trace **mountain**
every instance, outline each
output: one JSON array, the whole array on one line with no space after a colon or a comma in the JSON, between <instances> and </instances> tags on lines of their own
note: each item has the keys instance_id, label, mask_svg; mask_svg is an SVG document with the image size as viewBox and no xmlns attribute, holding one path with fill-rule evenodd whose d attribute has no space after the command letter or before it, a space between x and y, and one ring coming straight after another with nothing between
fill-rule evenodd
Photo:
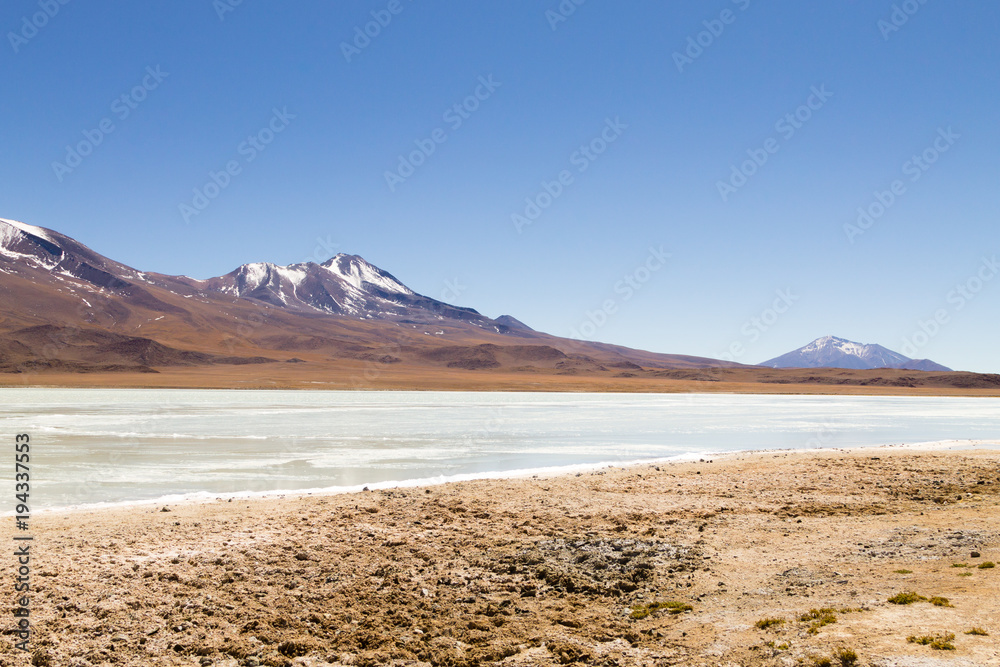
<instances>
[{"instance_id":1,"label":"mountain","mask_svg":"<svg viewBox=\"0 0 1000 667\"><path fill-rule=\"evenodd\" d=\"M242 298L292 311L343 315L366 318L388 318L413 316L417 310L422 314L473 322L480 326L495 326L493 322L471 309L459 308L416 294L390 274L353 255L339 254L320 265L312 262L281 266L269 263L244 264L224 276L204 280L142 272L102 256L71 238L53 231L10 220L0 219L0 272L39 279L45 273L57 280L76 279L83 287L113 292L133 303L141 303L168 313L178 311L150 294L149 287L159 287L188 298L210 294Z\"/></svg>"},{"instance_id":2,"label":"mountain","mask_svg":"<svg viewBox=\"0 0 1000 667\"><path fill-rule=\"evenodd\" d=\"M496 317L496 322L513 330L534 331L532 328L510 315L503 315L497 318Z\"/></svg>"},{"instance_id":3,"label":"mountain","mask_svg":"<svg viewBox=\"0 0 1000 667\"><path fill-rule=\"evenodd\" d=\"M899 359L901 367L925 370L771 369L678 354L662 354L596 342L567 339L534 330L509 314L492 320L473 309L455 306L421 295L390 274L355 255L340 254L322 263L309 262L284 266L263 262L244 264L224 275L203 279L141 271L104 256L60 232L0 218L0 385L167 387L572 391L890 392L935 389L948 393L996 395L1000 390L1000 375L948 372L930 362ZM897 361L885 355L877 363Z\"/></svg>"},{"instance_id":4,"label":"mountain","mask_svg":"<svg viewBox=\"0 0 1000 667\"><path fill-rule=\"evenodd\" d=\"M873 369L886 368L908 370L937 371L949 371L952 370L928 360L915 360L876 344L862 344L831 336L827 336L813 341L805 346L758 365L773 368L831 368L854 369Z\"/></svg>"},{"instance_id":5,"label":"mountain","mask_svg":"<svg viewBox=\"0 0 1000 667\"><path fill-rule=\"evenodd\" d=\"M458 307L418 294L389 273L355 255L339 254L322 263L309 262L282 266L270 263L247 263L222 276L203 279L141 271L101 255L64 234L12 220L0 219L0 372L55 371L78 373L112 371L158 372L164 368L253 366L265 374L263 367L294 361L300 375L310 368L321 377L384 375L386 367L397 364L415 373L440 369L456 369L612 376L636 368L702 368L729 364L699 357L659 354L599 343L571 340L535 331L509 315L494 320L470 308ZM285 376L292 371L270 371Z\"/></svg>"}]
</instances>

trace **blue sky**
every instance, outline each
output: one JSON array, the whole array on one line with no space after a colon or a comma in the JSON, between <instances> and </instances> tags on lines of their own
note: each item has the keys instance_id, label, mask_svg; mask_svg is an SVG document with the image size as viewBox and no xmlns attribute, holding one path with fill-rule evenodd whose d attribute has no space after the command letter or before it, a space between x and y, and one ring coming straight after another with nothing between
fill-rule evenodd
<instances>
[{"instance_id":1,"label":"blue sky","mask_svg":"<svg viewBox=\"0 0 1000 667\"><path fill-rule=\"evenodd\" d=\"M276 3L194 0L111 3L9 0L2 9L0 215L63 231L108 256L145 270L205 277L226 273L245 261L322 261L335 252L359 253L420 292L494 315L511 314L538 329L654 350L760 362L828 334L889 347L961 369L1000 372L1000 269L995 267L1000 167L1000 6L967 0L805 2L748 0L700 2L519 1L467 3L420 0Z\"/></svg>"}]
</instances>

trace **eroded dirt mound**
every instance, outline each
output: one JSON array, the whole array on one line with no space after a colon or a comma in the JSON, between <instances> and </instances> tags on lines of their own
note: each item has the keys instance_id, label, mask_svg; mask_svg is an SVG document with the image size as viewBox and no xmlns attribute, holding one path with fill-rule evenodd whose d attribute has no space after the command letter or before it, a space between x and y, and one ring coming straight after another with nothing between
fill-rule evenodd
<instances>
[{"instance_id":1,"label":"eroded dirt mound","mask_svg":"<svg viewBox=\"0 0 1000 667\"><path fill-rule=\"evenodd\" d=\"M510 574L528 575L551 586L558 591L606 596L618 596L632 592L651 580L657 567L669 572L693 570L700 558L695 549L657 542L631 539L615 539L565 540L543 541L514 555L500 558L490 566L495 571Z\"/></svg>"}]
</instances>

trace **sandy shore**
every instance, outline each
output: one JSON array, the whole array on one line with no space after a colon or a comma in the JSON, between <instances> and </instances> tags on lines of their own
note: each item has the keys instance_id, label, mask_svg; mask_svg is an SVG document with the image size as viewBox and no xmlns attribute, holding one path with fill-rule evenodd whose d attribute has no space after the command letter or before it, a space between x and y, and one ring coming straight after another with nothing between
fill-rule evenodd
<instances>
[{"instance_id":1,"label":"sandy shore","mask_svg":"<svg viewBox=\"0 0 1000 667\"><path fill-rule=\"evenodd\" d=\"M486 664L691 665L716 666L848 664L833 655L844 648L856 652L858 666L1000 666L1000 568L978 567L1000 556L1000 451L937 452L885 449L744 454L710 461L608 469L560 477L481 481L334 496L254 500L37 515L32 566L34 664L73 667L88 665L467 665ZM6 615L0 665L26 665L31 661L13 648L13 617ZM950 634L954 651L908 642L906 638ZM889 604L888 598L909 590L939 603ZM988 636L964 633L980 627ZM764 619L781 619L758 629Z\"/></svg>"},{"instance_id":2,"label":"sandy shore","mask_svg":"<svg viewBox=\"0 0 1000 667\"><path fill-rule=\"evenodd\" d=\"M951 374L944 378L940 374L885 370L861 371L842 369L768 369L752 367L731 371L716 369L661 371L668 377L636 376L626 371L619 375L554 374L542 371L460 371L450 368L430 368L390 365L383 368L337 359L335 366L328 363L302 368L297 364L245 366L161 368L158 373L0 373L0 387L119 388L357 390L535 392L656 393L702 393L823 395L1000 397L1000 383L995 375Z\"/></svg>"}]
</instances>

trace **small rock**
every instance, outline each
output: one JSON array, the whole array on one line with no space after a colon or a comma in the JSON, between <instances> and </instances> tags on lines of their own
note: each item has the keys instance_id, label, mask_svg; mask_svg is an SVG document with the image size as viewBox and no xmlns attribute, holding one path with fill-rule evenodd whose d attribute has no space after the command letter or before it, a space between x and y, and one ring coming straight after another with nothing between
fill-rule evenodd
<instances>
[{"instance_id":1,"label":"small rock","mask_svg":"<svg viewBox=\"0 0 1000 667\"><path fill-rule=\"evenodd\" d=\"M168 508L168 507L165 506L161 508L160 512L168 512L173 511Z\"/></svg>"},{"instance_id":2,"label":"small rock","mask_svg":"<svg viewBox=\"0 0 1000 667\"><path fill-rule=\"evenodd\" d=\"M39 667L49 667L53 664L51 655L47 652L43 650L35 650L32 654L31 665Z\"/></svg>"},{"instance_id":3,"label":"small rock","mask_svg":"<svg viewBox=\"0 0 1000 667\"><path fill-rule=\"evenodd\" d=\"M207 667L214 664L214 661L210 658L206 657L202 657L199 662L199 664L203 667Z\"/></svg>"},{"instance_id":4,"label":"small rock","mask_svg":"<svg viewBox=\"0 0 1000 667\"><path fill-rule=\"evenodd\" d=\"M970 555L971 558L980 558L981 556L980 552L976 551L972 551Z\"/></svg>"}]
</instances>

